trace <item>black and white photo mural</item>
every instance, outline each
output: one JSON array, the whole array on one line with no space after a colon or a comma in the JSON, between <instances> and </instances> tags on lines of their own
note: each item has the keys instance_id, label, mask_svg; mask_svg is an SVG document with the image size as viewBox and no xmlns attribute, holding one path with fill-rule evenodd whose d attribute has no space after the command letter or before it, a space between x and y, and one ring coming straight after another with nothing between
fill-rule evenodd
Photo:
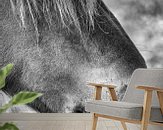
<instances>
[{"instance_id":1,"label":"black and white photo mural","mask_svg":"<svg viewBox=\"0 0 163 130\"><path fill-rule=\"evenodd\" d=\"M43 93L43 95L24 108L18 107L10 109L10 112L20 112L24 109L34 112L61 113L76 112L81 113L85 112L84 106L86 101L92 98L92 90L87 85L88 82L103 83L113 83L117 85L117 93L119 96L119 101L123 96L129 79L133 71L138 68L155 67L162 67L163 60L162 53L163 46L162 42L163 28L163 11L162 7L163 3L161 0L149 0L148 4L145 0L70 0L0 0L0 67L2 67L9 63L14 63L14 68L12 72L7 78L6 85L1 92L4 96L7 99L19 92L25 90Z\"/></svg>"}]
</instances>

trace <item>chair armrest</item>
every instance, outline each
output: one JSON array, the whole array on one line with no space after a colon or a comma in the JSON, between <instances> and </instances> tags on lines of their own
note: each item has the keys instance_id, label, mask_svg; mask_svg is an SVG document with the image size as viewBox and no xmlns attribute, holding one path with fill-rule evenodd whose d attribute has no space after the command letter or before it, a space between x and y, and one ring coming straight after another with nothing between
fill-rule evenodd
<instances>
[{"instance_id":1,"label":"chair armrest","mask_svg":"<svg viewBox=\"0 0 163 130\"><path fill-rule=\"evenodd\" d=\"M95 87L106 87L112 89L116 88L116 86L114 85L110 85L102 84L92 83L88 83L87 85Z\"/></svg>"},{"instance_id":2,"label":"chair armrest","mask_svg":"<svg viewBox=\"0 0 163 130\"><path fill-rule=\"evenodd\" d=\"M151 110L152 96L153 91L156 91L157 93L158 98L161 110L162 115L163 113L163 101L162 103L163 99L163 89L158 87L148 86L138 86L135 88L145 90L144 99L143 112L143 116L142 121L146 121L149 122Z\"/></svg>"},{"instance_id":3,"label":"chair armrest","mask_svg":"<svg viewBox=\"0 0 163 130\"><path fill-rule=\"evenodd\" d=\"M115 90L116 86L112 85L99 84L95 83L89 83L86 85L92 86L96 88L95 97L96 100L101 100L101 97L102 87L106 87L108 90L110 94L111 98L113 101L117 101L118 100Z\"/></svg>"},{"instance_id":4,"label":"chair armrest","mask_svg":"<svg viewBox=\"0 0 163 130\"><path fill-rule=\"evenodd\" d=\"M148 86L138 86L135 88L145 90L144 104L145 103L149 105L148 107L150 107L151 104L152 92L155 91L157 92L157 94L160 106L162 114L163 114L163 101L162 103L163 99L163 89L158 87ZM151 96L146 96L149 95ZM149 100L151 101L146 101ZM145 105L144 106L145 108Z\"/></svg>"},{"instance_id":5,"label":"chair armrest","mask_svg":"<svg viewBox=\"0 0 163 130\"><path fill-rule=\"evenodd\" d=\"M135 88L140 89L142 89L146 91L154 91L163 92L163 89L158 87L148 86L138 86Z\"/></svg>"}]
</instances>

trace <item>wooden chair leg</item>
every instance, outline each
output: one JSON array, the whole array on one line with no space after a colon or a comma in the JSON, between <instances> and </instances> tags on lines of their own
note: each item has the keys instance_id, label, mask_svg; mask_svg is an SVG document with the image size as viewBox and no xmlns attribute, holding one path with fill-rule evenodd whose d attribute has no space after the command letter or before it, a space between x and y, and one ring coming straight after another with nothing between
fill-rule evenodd
<instances>
[{"instance_id":1,"label":"wooden chair leg","mask_svg":"<svg viewBox=\"0 0 163 130\"><path fill-rule=\"evenodd\" d=\"M98 118L95 114L94 112L93 116L92 129L92 130L96 130Z\"/></svg>"},{"instance_id":2,"label":"wooden chair leg","mask_svg":"<svg viewBox=\"0 0 163 130\"><path fill-rule=\"evenodd\" d=\"M127 130L127 126L126 126L125 122L121 121L122 126L124 130Z\"/></svg>"},{"instance_id":3,"label":"wooden chair leg","mask_svg":"<svg viewBox=\"0 0 163 130\"><path fill-rule=\"evenodd\" d=\"M148 124L144 123L142 123L141 130L147 130Z\"/></svg>"},{"instance_id":4,"label":"wooden chair leg","mask_svg":"<svg viewBox=\"0 0 163 130\"><path fill-rule=\"evenodd\" d=\"M163 115L163 92L157 92L158 97L161 110L161 111Z\"/></svg>"},{"instance_id":5,"label":"wooden chair leg","mask_svg":"<svg viewBox=\"0 0 163 130\"><path fill-rule=\"evenodd\" d=\"M150 116L151 109L152 95L152 91L148 90L150 91L145 91L144 101L143 112L142 120L141 124L142 126L141 125L141 130L147 130L148 124L149 124Z\"/></svg>"}]
</instances>

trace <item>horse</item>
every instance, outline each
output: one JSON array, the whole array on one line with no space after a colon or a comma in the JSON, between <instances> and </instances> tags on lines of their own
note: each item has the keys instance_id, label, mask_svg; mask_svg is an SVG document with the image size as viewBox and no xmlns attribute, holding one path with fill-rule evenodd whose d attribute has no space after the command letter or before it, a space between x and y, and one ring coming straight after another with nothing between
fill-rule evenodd
<instances>
[{"instance_id":1,"label":"horse","mask_svg":"<svg viewBox=\"0 0 163 130\"><path fill-rule=\"evenodd\" d=\"M147 67L144 59L117 19L104 3L102 0L4 0L0 0L0 41L0 67L2 67L9 63L14 63L14 68L11 74L6 78L6 86L2 89L7 95L12 96L21 91L34 91L43 93L43 96L28 105L37 112L46 112L50 113L65 112L85 112L84 107L85 101L91 97L90 90L87 86L87 82L109 82L120 84L126 84L134 70L138 68L145 68ZM124 94L124 91L118 91L120 96ZM124 90L126 88L117 87L117 90Z\"/></svg>"}]
</instances>

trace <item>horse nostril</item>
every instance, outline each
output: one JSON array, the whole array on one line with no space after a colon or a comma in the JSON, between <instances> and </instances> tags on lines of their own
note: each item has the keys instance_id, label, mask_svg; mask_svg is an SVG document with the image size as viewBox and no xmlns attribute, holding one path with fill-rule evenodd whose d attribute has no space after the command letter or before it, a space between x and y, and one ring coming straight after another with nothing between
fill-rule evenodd
<instances>
[{"instance_id":1,"label":"horse nostril","mask_svg":"<svg viewBox=\"0 0 163 130\"><path fill-rule=\"evenodd\" d=\"M86 111L85 110L85 106L84 105L80 103L81 104L76 105L73 109L73 113L85 113Z\"/></svg>"}]
</instances>

